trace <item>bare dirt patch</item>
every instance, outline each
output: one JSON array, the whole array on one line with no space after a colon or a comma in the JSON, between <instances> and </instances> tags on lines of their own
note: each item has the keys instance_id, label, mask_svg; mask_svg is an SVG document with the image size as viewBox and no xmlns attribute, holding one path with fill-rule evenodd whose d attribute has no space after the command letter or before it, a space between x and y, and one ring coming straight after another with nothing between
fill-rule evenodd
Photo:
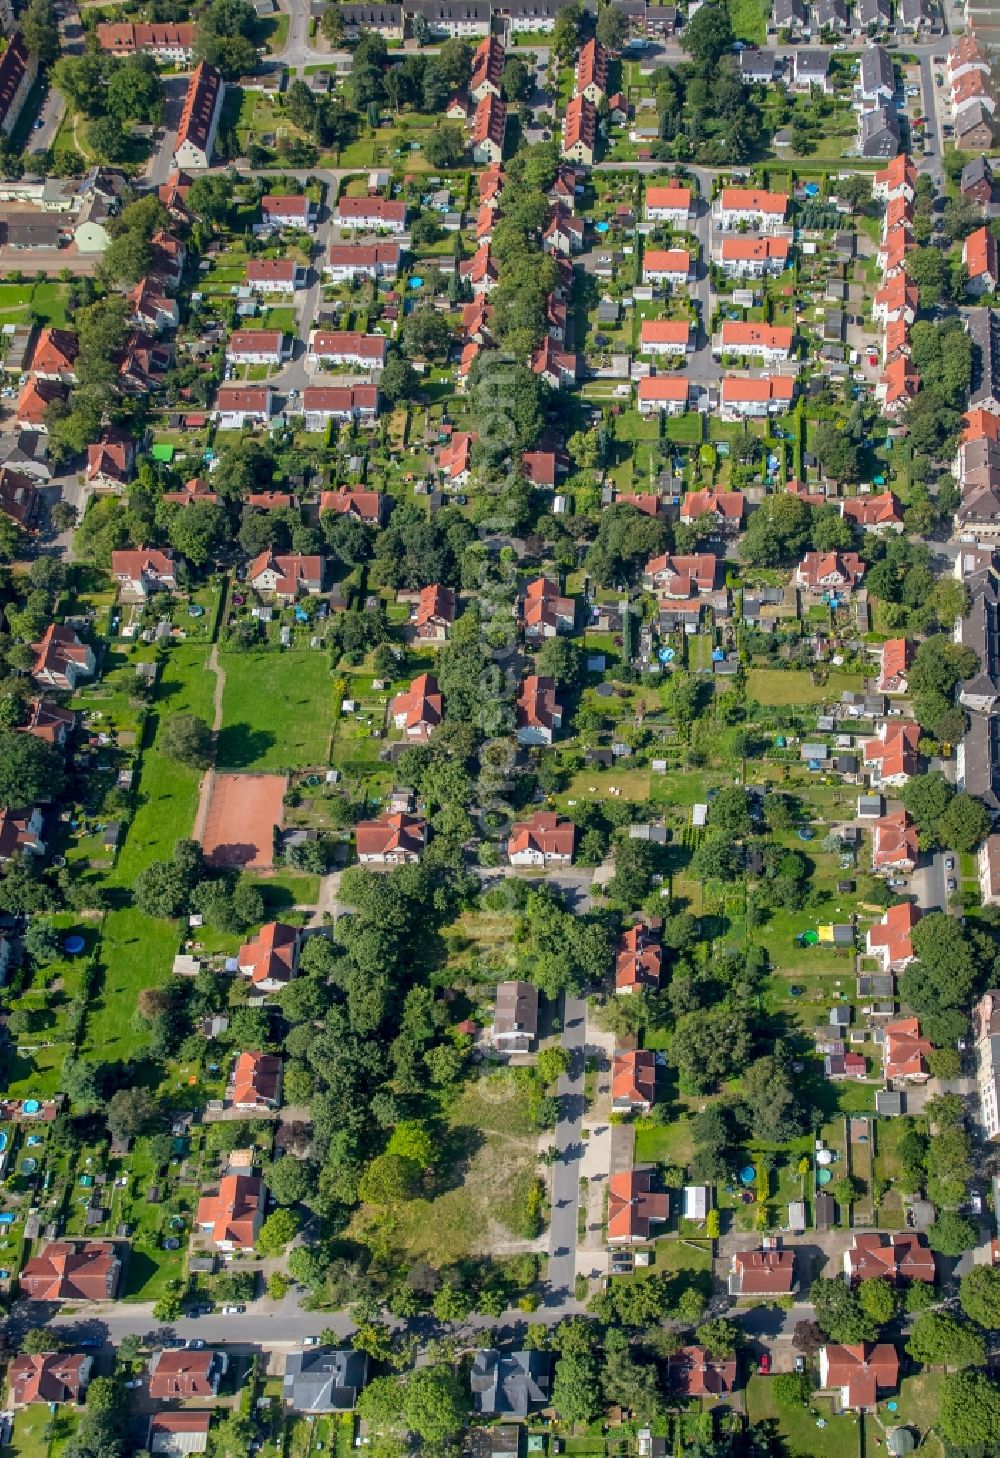
<instances>
[{"instance_id":1,"label":"bare dirt patch","mask_svg":"<svg viewBox=\"0 0 1000 1458\"><path fill-rule=\"evenodd\" d=\"M216 774L201 839L206 859L214 866L224 868L245 868L261 871L273 870L273 830L283 824L283 799L288 783L285 775Z\"/></svg>"}]
</instances>

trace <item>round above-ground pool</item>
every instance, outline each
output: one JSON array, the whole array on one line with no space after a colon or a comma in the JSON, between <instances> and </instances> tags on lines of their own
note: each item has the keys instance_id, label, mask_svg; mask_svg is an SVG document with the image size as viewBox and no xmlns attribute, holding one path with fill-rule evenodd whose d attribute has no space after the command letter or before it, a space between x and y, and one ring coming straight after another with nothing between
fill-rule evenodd
<instances>
[{"instance_id":1,"label":"round above-ground pool","mask_svg":"<svg viewBox=\"0 0 1000 1458\"><path fill-rule=\"evenodd\" d=\"M817 1185L824 1186L830 1183L832 1179L832 1173L830 1169L826 1167L821 1167L817 1173Z\"/></svg>"},{"instance_id":2,"label":"round above-ground pool","mask_svg":"<svg viewBox=\"0 0 1000 1458\"><path fill-rule=\"evenodd\" d=\"M740 1182L745 1185L750 1185L754 1183L756 1178L756 1172L754 1166L747 1166L740 1170Z\"/></svg>"},{"instance_id":3,"label":"round above-ground pool","mask_svg":"<svg viewBox=\"0 0 1000 1458\"><path fill-rule=\"evenodd\" d=\"M75 955L83 951L85 944L85 938L77 932L66 937L64 941L64 950L70 955Z\"/></svg>"},{"instance_id":4,"label":"round above-ground pool","mask_svg":"<svg viewBox=\"0 0 1000 1458\"><path fill-rule=\"evenodd\" d=\"M22 1173L29 1175L33 1174L37 1169L37 1160L30 1156L23 1158L21 1165L21 1169Z\"/></svg>"}]
</instances>

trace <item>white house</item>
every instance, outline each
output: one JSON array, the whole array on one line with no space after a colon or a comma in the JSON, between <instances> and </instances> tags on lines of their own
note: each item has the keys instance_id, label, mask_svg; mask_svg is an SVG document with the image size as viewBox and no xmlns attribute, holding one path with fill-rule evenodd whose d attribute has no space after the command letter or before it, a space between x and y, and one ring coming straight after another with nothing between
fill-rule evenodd
<instances>
[{"instance_id":1,"label":"white house","mask_svg":"<svg viewBox=\"0 0 1000 1458\"><path fill-rule=\"evenodd\" d=\"M742 227L772 232L783 225L786 218L789 199L787 194L771 192L757 189L723 188L713 207L713 215L724 231L731 231Z\"/></svg>"},{"instance_id":2,"label":"white house","mask_svg":"<svg viewBox=\"0 0 1000 1458\"><path fill-rule=\"evenodd\" d=\"M217 422L221 429L238 429L250 424L267 424L271 418L272 408L272 392L270 386L264 385L247 387L223 385L217 393L215 410Z\"/></svg>"},{"instance_id":3,"label":"white house","mask_svg":"<svg viewBox=\"0 0 1000 1458\"><path fill-rule=\"evenodd\" d=\"M381 334L366 335L358 332L319 330L312 330L309 335L306 359L307 367L313 371L325 367L339 367L344 366L362 370L382 369L385 364L388 340Z\"/></svg>"},{"instance_id":4,"label":"white house","mask_svg":"<svg viewBox=\"0 0 1000 1458\"><path fill-rule=\"evenodd\" d=\"M226 358L234 364L280 366L290 350L285 343L285 337L282 331L256 330L233 331L227 344Z\"/></svg>"},{"instance_id":5,"label":"white house","mask_svg":"<svg viewBox=\"0 0 1000 1458\"><path fill-rule=\"evenodd\" d=\"M203 61L198 64L190 79L180 120L173 156L173 166L179 170L202 169L210 167L226 88L221 73L214 67Z\"/></svg>"}]
</instances>

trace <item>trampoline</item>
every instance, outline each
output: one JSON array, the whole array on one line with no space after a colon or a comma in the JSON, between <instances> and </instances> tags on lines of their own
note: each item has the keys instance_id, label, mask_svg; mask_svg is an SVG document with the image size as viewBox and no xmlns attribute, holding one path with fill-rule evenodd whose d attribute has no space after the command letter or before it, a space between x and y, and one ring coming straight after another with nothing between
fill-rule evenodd
<instances>
[{"instance_id":1,"label":"trampoline","mask_svg":"<svg viewBox=\"0 0 1000 1458\"><path fill-rule=\"evenodd\" d=\"M198 604L190 604L187 610L188 612L188 616L192 618L199 618L204 615L204 608Z\"/></svg>"},{"instance_id":2,"label":"trampoline","mask_svg":"<svg viewBox=\"0 0 1000 1458\"><path fill-rule=\"evenodd\" d=\"M756 1178L756 1172L754 1166L747 1166L740 1170L739 1178L742 1184L748 1186L754 1183Z\"/></svg>"},{"instance_id":3,"label":"trampoline","mask_svg":"<svg viewBox=\"0 0 1000 1458\"><path fill-rule=\"evenodd\" d=\"M831 1150L827 1149L822 1149L817 1152L816 1161L820 1166L827 1166L831 1164L833 1160L833 1155Z\"/></svg>"},{"instance_id":4,"label":"trampoline","mask_svg":"<svg viewBox=\"0 0 1000 1458\"><path fill-rule=\"evenodd\" d=\"M814 946L818 944L819 940L818 932L810 930L803 933L801 939L805 946Z\"/></svg>"}]
</instances>

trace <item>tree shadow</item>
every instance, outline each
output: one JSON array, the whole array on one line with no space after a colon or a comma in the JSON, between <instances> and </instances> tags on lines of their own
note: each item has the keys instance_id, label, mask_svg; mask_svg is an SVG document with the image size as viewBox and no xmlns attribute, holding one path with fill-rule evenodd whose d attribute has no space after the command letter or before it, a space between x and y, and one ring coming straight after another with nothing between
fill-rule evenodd
<instances>
[{"instance_id":1,"label":"tree shadow","mask_svg":"<svg viewBox=\"0 0 1000 1458\"><path fill-rule=\"evenodd\" d=\"M217 744L217 764L230 770L254 766L276 742L276 735L268 730L255 729L249 723L241 722L224 727L219 734Z\"/></svg>"}]
</instances>

